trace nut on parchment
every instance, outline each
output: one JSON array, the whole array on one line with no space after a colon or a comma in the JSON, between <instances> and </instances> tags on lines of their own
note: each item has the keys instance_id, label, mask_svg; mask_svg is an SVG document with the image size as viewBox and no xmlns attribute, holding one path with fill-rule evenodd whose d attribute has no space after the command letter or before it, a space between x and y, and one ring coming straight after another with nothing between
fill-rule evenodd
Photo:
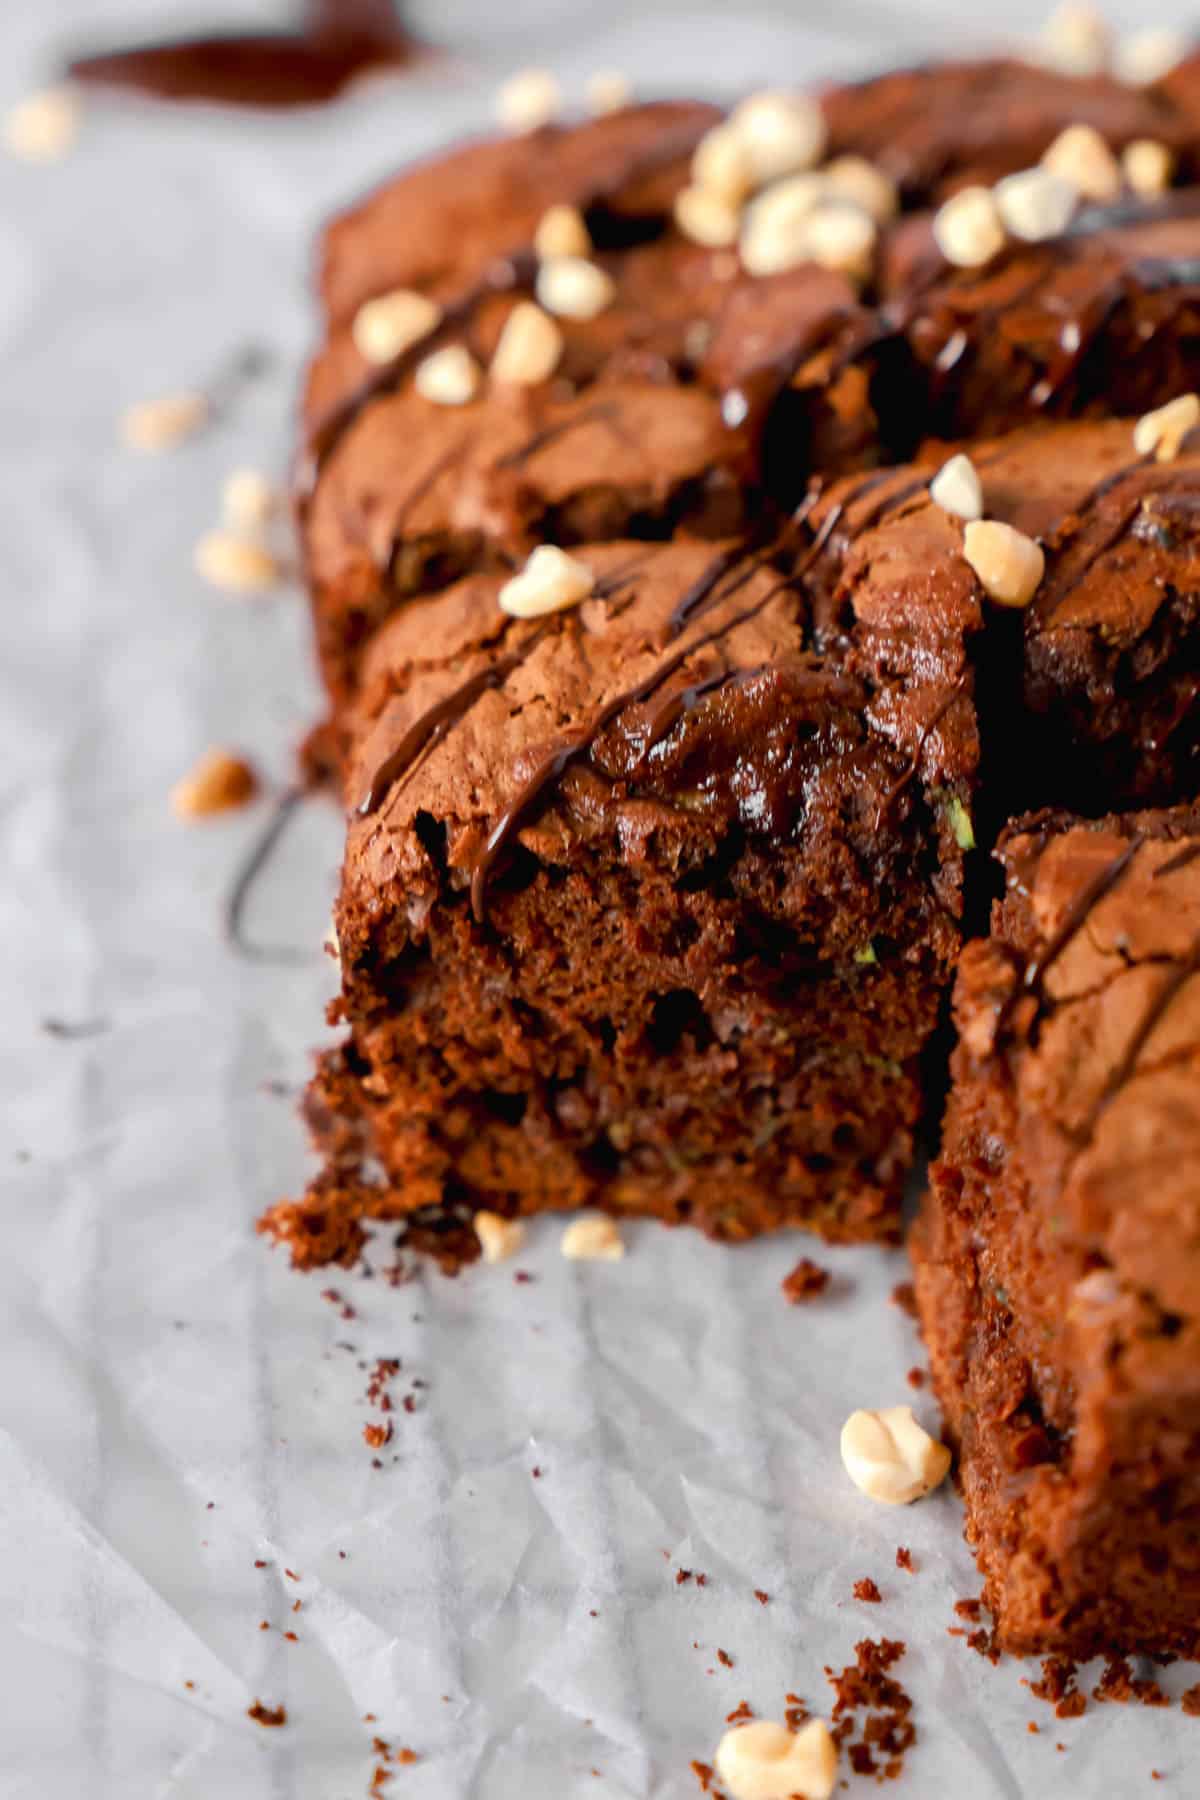
<instances>
[{"instance_id":1,"label":"nut on parchment","mask_svg":"<svg viewBox=\"0 0 1200 1800\"><path fill-rule=\"evenodd\" d=\"M810 1719L796 1733L774 1721L756 1720L732 1728L723 1735L714 1755L715 1771L732 1800L791 1800L800 1794L807 1800L829 1800L837 1780L838 1749L826 1724L822 1719Z\"/></svg>"},{"instance_id":2,"label":"nut on parchment","mask_svg":"<svg viewBox=\"0 0 1200 1800\"><path fill-rule=\"evenodd\" d=\"M505 1260L517 1253L525 1241L525 1226L520 1220L506 1218L488 1210L480 1210L474 1214L473 1226L481 1247L483 1258L486 1262L493 1263Z\"/></svg>"},{"instance_id":3,"label":"nut on parchment","mask_svg":"<svg viewBox=\"0 0 1200 1800\"><path fill-rule=\"evenodd\" d=\"M952 1458L948 1448L929 1435L915 1419L911 1406L903 1405L877 1411L859 1410L851 1414L842 1428L840 1443L842 1461L853 1483L870 1498L885 1504L907 1504L933 1491L947 1475Z\"/></svg>"},{"instance_id":4,"label":"nut on parchment","mask_svg":"<svg viewBox=\"0 0 1200 1800\"><path fill-rule=\"evenodd\" d=\"M188 774L172 787L170 799L173 812L181 819L201 818L241 807L254 797L258 784L253 768L241 757L225 749L213 748L206 752Z\"/></svg>"},{"instance_id":5,"label":"nut on parchment","mask_svg":"<svg viewBox=\"0 0 1200 1800\"><path fill-rule=\"evenodd\" d=\"M569 1260L619 1260L625 1255L625 1245L613 1220L605 1215L589 1215L574 1220L564 1231L560 1246L562 1255Z\"/></svg>"}]
</instances>

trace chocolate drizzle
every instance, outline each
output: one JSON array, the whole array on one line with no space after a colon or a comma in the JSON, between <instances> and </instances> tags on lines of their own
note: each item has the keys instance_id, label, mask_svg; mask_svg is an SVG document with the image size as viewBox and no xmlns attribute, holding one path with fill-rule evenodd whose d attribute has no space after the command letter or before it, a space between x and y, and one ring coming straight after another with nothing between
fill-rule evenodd
<instances>
[{"instance_id":1,"label":"chocolate drizzle","mask_svg":"<svg viewBox=\"0 0 1200 1800\"><path fill-rule=\"evenodd\" d=\"M1145 840L1139 832L1091 879L1066 911L1057 929L1040 953L1027 964L1023 974L1001 1008L997 1019L996 1042L1000 1041L1010 1025L1017 1005L1024 997L1033 997L1037 1003L1026 1034L1031 1041L1043 1009L1046 979L1051 969L1086 925L1098 905L1118 884Z\"/></svg>"},{"instance_id":2,"label":"chocolate drizzle","mask_svg":"<svg viewBox=\"0 0 1200 1800\"><path fill-rule=\"evenodd\" d=\"M409 65L422 52L402 24L399 9L391 0L309 0L299 31L232 35L216 34L73 57L66 64L66 74L76 82L133 90L171 101L204 101L263 108L288 108L322 103L337 97L354 79L371 70Z\"/></svg>"},{"instance_id":3,"label":"chocolate drizzle","mask_svg":"<svg viewBox=\"0 0 1200 1800\"><path fill-rule=\"evenodd\" d=\"M395 747L376 769L356 809L359 817L367 817L379 809L392 786L414 766L424 751L431 748L463 719L485 691L500 686L531 652L543 632L534 632L522 647L472 675L428 708L409 726Z\"/></svg>"},{"instance_id":4,"label":"chocolate drizzle","mask_svg":"<svg viewBox=\"0 0 1200 1800\"><path fill-rule=\"evenodd\" d=\"M1113 1070L1091 1109L1084 1131L1085 1141L1090 1141L1104 1112L1134 1076L1139 1059L1151 1036L1168 1012L1184 986L1200 968L1200 938L1198 938L1182 962L1177 963L1165 977L1134 1032L1118 1066ZM1165 865L1157 873L1164 873Z\"/></svg>"}]
</instances>

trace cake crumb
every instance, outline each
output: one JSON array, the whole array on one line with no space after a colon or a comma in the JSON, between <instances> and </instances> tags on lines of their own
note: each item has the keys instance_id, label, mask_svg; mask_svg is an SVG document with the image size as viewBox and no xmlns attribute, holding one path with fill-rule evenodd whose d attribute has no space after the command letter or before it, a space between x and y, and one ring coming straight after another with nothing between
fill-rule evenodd
<instances>
[{"instance_id":1,"label":"cake crumb","mask_svg":"<svg viewBox=\"0 0 1200 1800\"><path fill-rule=\"evenodd\" d=\"M273 1708L267 1706L259 1700L255 1701L247 1710L247 1717L264 1727L275 1728L284 1726L287 1722L287 1711L283 1705Z\"/></svg>"},{"instance_id":2,"label":"cake crumb","mask_svg":"<svg viewBox=\"0 0 1200 1800\"><path fill-rule=\"evenodd\" d=\"M754 1589L754 1596L761 1605L766 1606L770 1601L771 1596L764 1590L760 1589Z\"/></svg>"},{"instance_id":3,"label":"cake crumb","mask_svg":"<svg viewBox=\"0 0 1200 1800\"><path fill-rule=\"evenodd\" d=\"M900 1546L896 1548L895 1559L896 1567L914 1574L916 1570L911 1551L908 1547Z\"/></svg>"},{"instance_id":4,"label":"cake crumb","mask_svg":"<svg viewBox=\"0 0 1200 1800\"><path fill-rule=\"evenodd\" d=\"M718 1662L724 1667L731 1669L735 1666L734 1661L730 1655L723 1649L718 1647L716 1654Z\"/></svg>"},{"instance_id":5,"label":"cake crumb","mask_svg":"<svg viewBox=\"0 0 1200 1800\"><path fill-rule=\"evenodd\" d=\"M896 1284L892 1289L889 1297L891 1303L912 1318L916 1320L917 1314L916 1294L914 1284L906 1281Z\"/></svg>"},{"instance_id":6,"label":"cake crumb","mask_svg":"<svg viewBox=\"0 0 1200 1800\"><path fill-rule=\"evenodd\" d=\"M868 1576L855 1581L853 1588L853 1597L859 1601L877 1604L882 1601L882 1595L875 1581Z\"/></svg>"},{"instance_id":7,"label":"cake crumb","mask_svg":"<svg viewBox=\"0 0 1200 1800\"><path fill-rule=\"evenodd\" d=\"M781 1291L789 1304L796 1305L813 1300L826 1290L831 1280L831 1272L806 1256L802 1257L781 1283Z\"/></svg>"}]
</instances>

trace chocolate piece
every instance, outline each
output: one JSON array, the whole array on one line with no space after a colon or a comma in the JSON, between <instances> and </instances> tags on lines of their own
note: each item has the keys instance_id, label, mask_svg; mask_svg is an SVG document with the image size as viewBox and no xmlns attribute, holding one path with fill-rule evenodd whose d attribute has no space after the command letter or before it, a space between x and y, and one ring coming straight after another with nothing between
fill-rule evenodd
<instances>
[{"instance_id":1,"label":"chocolate piece","mask_svg":"<svg viewBox=\"0 0 1200 1800\"><path fill-rule=\"evenodd\" d=\"M1087 1657L1116 1643L1129 1650L1195 1652L1200 1584L1200 1311L1197 1306L1200 1217L1193 1174L1200 1114L1200 876L1200 814L1193 808L1084 822L1042 813L1007 832L998 852L1008 885L989 939L967 946L954 1001L960 1036L944 1145L912 1244L922 1324L945 1417L958 1445L968 1524L1003 1647Z\"/></svg>"}]
</instances>

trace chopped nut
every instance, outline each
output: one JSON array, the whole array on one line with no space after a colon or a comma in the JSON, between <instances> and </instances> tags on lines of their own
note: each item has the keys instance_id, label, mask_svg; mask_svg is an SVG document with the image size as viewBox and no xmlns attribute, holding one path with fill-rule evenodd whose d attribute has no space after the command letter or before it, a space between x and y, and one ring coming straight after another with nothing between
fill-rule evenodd
<instances>
[{"instance_id":1,"label":"chopped nut","mask_svg":"<svg viewBox=\"0 0 1200 1800\"><path fill-rule=\"evenodd\" d=\"M565 257L588 257L592 250L592 242L584 218L577 207L565 203L551 206L542 216L534 236L535 254L542 260Z\"/></svg>"},{"instance_id":2,"label":"chopped nut","mask_svg":"<svg viewBox=\"0 0 1200 1800\"><path fill-rule=\"evenodd\" d=\"M739 227L739 212L737 206L714 189L690 185L681 190L674 203L674 219L681 233L694 242L710 248L720 248L736 243Z\"/></svg>"},{"instance_id":3,"label":"chopped nut","mask_svg":"<svg viewBox=\"0 0 1200 1800\"><path fill-rule=\"evenodd\" d=\"M257 779L251 766L242 758L226 750L216 748L208 750L191 771L172 788L170 798L172 810L179 818L198 818L241 807L253 797L257 788Z\"/></svg>"},{"instance_id":4,"label":"chopped nut","mask_svg":"<svg viewBox=\"0 0 1200 1800\"><path fill-rule=\"evenodd\" d=\"M1146 29L1119 39L1113 52L1113 71L1119 80L1129 85L1140 86L1149 85L1162 79L1189 54L1190 46L1188 38L1178 30L1159 27Z\"/></svg>"},{"instance_id":5,"label":"chopped nut","mask_svg":"<svg viewBox=\"0 0 1200 1800\"><path fill-rule=\"evenodd\" d=\"M1115 199L1121 191L1121 172L1119 164L1102 136L1091 125L1077 124L1065 128L1043 154L1040 165L1070 182L1085 199L1101 202Z\"/></svg>"},{"instance_id":6,"label":"chopped nut","mask_svg":"<svg viewBox=\"0 0 1200 1800\"><path fill-rule=\"evenodd\" d=\"M232 471L222 488L222 512L227 524L244 532L261 528L279 508L280 497L266 476L254 469L245 468Z\"/></svg>"},{"instance_id":7,"label":"chopped nut","mask_svg":"<svg viewBox=\"0 0 1200 1800\"><path fill-rule=\"evenodd\" d=\"M691 167L692 181L695 186L715 193L730 203L740 203L755 185L750 154L744 142L731 123L727 121L710 129L701 139L693 155Z\"/></svg>"},{"instance_id":8,"label":"chopped nut","mask_svg":"<svg viewBox=\"0 0 1200 1800\"><path fill-rule=\"evenodd\" d=\"M525 1240L525 1227L521 1221L507 1218L487 1210L475 1212L473 1223L486 1262L493 1263L505 1260L518 1252Z\"/></svg>"},{"instance_id":9,"label":"chopped nut","mask_svg":"<svg viewBox=\"0 0 1200 1800\"><path fill-rule=\"evenodd\" d=\"M533 386L546 381L558 366L563 350L563 335L553 319L532 301L518 303L506 321L493 355L489 373L493 380L513 385Z\"/></svg>"},{"instance_id":10,"label":"chopped nut","mask_svg":"<svg viewBox=\"0 0 1200 1800\"><path fill-rule=\"evenodd\" d=\"M187 391L135 404L126 409L120 421L120 436L127 446L144 452L154 452L173 447L204 427L211 417L211 405L206 396L200 393Z\"/></svg>"},{"instance_id":11,"label":"chopped nut","mask_svg":"<svg viewBox=\"0 0 1200 1800\"><path fill-rule=\"evenodd\" d=\"M498 92L496 107L498 120L503 127L513 133L528 133L545 126L556 118L562 108L562 96L558 81L551 71L540 68L531 68L516 73L503 84Z\"/></svg>"},{"instance_id":12,"label":"chopped nut","mask_svg":"<svg viewBox=\"0 0 1200 1800\"><path fill-rule=\"evenodd\" d=\"M895 182L881 169L863 157L845 154L831 161L822 169L821 174L831 197L858 206L880 225L890 222L899 210L899 196Z\"/></svg>"},{"instance_id":13,"label":"chopped nut","mask_svg":"<svg viewBox=\"0 0 1200 1800\"><path fill-rule=\"evenodd\" d=\"M537 299L548 312L559 316L588 321L597 316L611 304L615 294L614 283L604 270L583 258L571 256L554 258L541 264L536 281Z\"/></svg>"},{"instance_id":14,"label":"chopped nut","mask_svg":"<svg viewBox=\"0 0 1200 1800\"><path fill-rule=\"evenodd\" d=\"M956 193L940 207L934 218L933 231L938 247L948 262L955 266L973 268L983 266L1004 247L1005 233L996 202L990 189L980 186L969 186Z\"/></svg>"},{"instance_id":15,"label":"chopped nut","mask_svg":"<svg viewBox=\"0 0 1200 1800\"><path fill-rule=\"evenodd\" d=\"M542 545L534 549L521 572L504 583L497 598L501 609L511 616L522 618L538 617L575 606L590 595L595 585L595 577L588 566L554 545Z\"/></svg>"},{"instance_id":16,"label":"chopped nut","mask_svg":"<svg viewBox=\"0 0 1200 1800\"><path fill-rule=\"evenodd\" d=\"M204 535L195 548L194 561L197 572L212 585L230 593L253 593L266 591L278 585L282 578L282 570L276 558L265 548L232 532L217 530Z\"/></svg>"},{"instance_id":17,"label":"chopped nut","mask_svg":"<svg viewBox=\"0 0 1200 1800\"><path fill-rule=\"evenodd\" d=\"M1060 235L1070 222L1080 197L1074 184L1050 169L1040 166L1019 172L1000 181L993 190L997 209L1004 227L1013 236L1027 242L1038 242Z\"/></svg>"},{"instance_id":18,"label":"chopped nut","mask_svg":"<svg viewBox=\"0 0 1200 1800\"><path fill-rule=\"evenodd\" d=\"M1006 606L1023 608L1031 602L1044 573L1045 559L1041 547L1025 534L1002 522L990 520L970 521L964 531L963 555L991 599Z\"/></svg>"},{"instance_id":19,"label":"chopped nut","mask_svg":"<svg viewBox=\"0 0 1200 1800\"><path fill-rule=\"evenodd\" d=\"M747 209L743 219L739 250L743 266L751 275L764 276L784 271L810 258L808 229L810 217L823 200L823 183L818 175L807 173L768 187Z\"/></svg>"},{"instance_id":20,"label":"chopped nut","mask_svg":"<svg viewBox=\"0 0 1200 1800\"><path fill-rule=\"evenodd\" d=\"M1039 62L1067 74L1085 76L1101 73L1107 68L1112 47L1110 31L1104 18L1090 5L1064 0L1044 26L1036 47Z\"/></svg>"},{"instance_id":21,"label":"chopped nut","mask_svg":"<svg viewBox=\"0 0 1200 1800\"><path fill-rule=\"evenodd\" d=\"M476 394L480 377L479 369L469 351L462 345L450 345L433 353L419 364L415 372L414 385L422 397L434 404L455 406L467 404Z\"/></svg>"},{"instance_id":22,"label":"chopped nut","mask_svg":"<svg viewBox=\"0 0 1200 1800\"><path fill-rule=\"evenodd\" d=\"M1142 456L1154 455L1157 462L1175 461L1185 439L1200 420L1200 399L1195 392L1182 395L1141 417L1134 426L1133 440L1135 451Z\"/></svg>"},{"instance_id":23,"label":"chopped nut","mask_svg":"<svg viewBox=\"0 0 1200 1800\"><path fill-rule=\"evenodd\" d=\"M872 271L878 231L874 219L857 206L846 204L820 205L808 218L803 235L807 238L807 255L819 265L861 281L868 279Z\"/></svg>"},{"instance_id":24,"label":"chopped nut","mask_svg":"<svg viewBox=\"0 0 1200 1800\"><path fill-rule=\"evenodd\" d=\"M794 1733L782 1724L762 1719L734 1726L721 1739L714 1756L715 1770L733 1800L793 1800L793 1796L804 1795L806 1800L828 1800L836 1784L838 1751L825 1721L812 1718Z\"/></svg>"},{"instance_id":25,"label":"chopped nut","mask_svg":"<svg viewBox=\"0 0 1200 1800\"><path fill-rule=\"evenodd\" d=\"M619 1260L624 1256L625 1246L613 1221L605 1215L582 1217L572 1222L564 1232L561 1242L561 1254L569 1260Z\"/></svg>"},{"instance_id":26,"label":"chopped nut","mask_svg":"<svg viewBox=\"0 0 1200 1800\"><path fill-rule=\"evenodd\" d=\"M842 1429L840 1444L843 1464L855 1485L871 1498L885 1504L906 1504L934 1490L947 1475L951 1460L950 1450L929 1435L917 1422L909 1405L902 1405L879 1411L859 1410L850 1415Z\"/></svg>"},{"instance_id":27,"label":"chopped nut","mask_svg":"<svg viewBox=\"0 0 1200 1800\"><path fill-rule=\"evenodd\" d=\"M432 332L441 320L442 310L436 303L421 293L406 289L399 289L367 301L357 310L351 328L354 343L360 354L373 365L386 365Z\"/></svg>"},{"instance_id":28,"label":"chopped nut","mask_svg":"<svg viewBox=\"0 0 1200 1800\"><path fill-rule=\"evenodd\" d=\"M982 485L976 468L965 453L957 453L942 466L930 485L930 498L942 509L965 520L977 520L982 517L983 509Z\"/></svg>"},{"instance_id":29,"label":"chopped nut","mask_svg":"<svg viewBox=\"0 0 1200 1800\"><path fill-rule=\"evenodd\" d=\"M1129 144L1122 153L1121 166L1126 182L1135 193L1148 197L1160 194L1170 186L1175 167L1175 155L1165 144L1149 139L1139 139Z\"/></svg>"},{"instance_id":30,"label":"chopped nut","mask_svg":"<svg viewBox=\"0 0 1200 1800\"><path fill-rule=\"evenodd\" d=\"M598 71L587 79L586 93L589 108L594 115L604 115L621 110L632 103L632 86L628 76L618 71Z\"/></svg>"},{"instance_id":31,"label":"chopped nut","mask_svg":"<svg viewBox=\"0 0 1200 1800\"><path fill-rule=\"evenodd\" d=\"M765 91L750 96L734 109L729 122L748 155L753 185L759 186L816 166L823 154L827 138L827 128L821 107L805 95L776 91Z\"/></svg>"},{"instance_id":32,"label":"chopped nut","mask_svg":"<svg viewBox=\"0 0 1200 1800\"><path fill-rule=\"evenodd\" d=\"M4 142L10 153L21 160L44 163L60 160L70 152L77 138L80 118L78 97L68 88L56 87L37 92L18 103L6 116L3 126Z\"/></svg>"}]
</instances>

